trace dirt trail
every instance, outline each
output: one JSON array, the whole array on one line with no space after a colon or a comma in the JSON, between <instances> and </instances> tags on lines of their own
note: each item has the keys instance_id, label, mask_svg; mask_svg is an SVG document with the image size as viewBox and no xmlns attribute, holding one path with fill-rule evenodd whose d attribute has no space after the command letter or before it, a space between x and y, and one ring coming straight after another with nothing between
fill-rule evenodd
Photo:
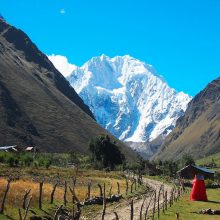
<instances>
[{"instance_id":1,"label":"dirt trail","mask_svg":"<svg viewBox=\"0 0 220 220\"><path fill-rule=\"evenodd\" d=\"M118 216L120 220L126 220L130 219L130 209L131 211L130 205L130 201L123 201L123 202L116 205L115 206L107 207L106 211L105 220L114 220L115 218L114 212L117 212ZM133 199L134 203L133 208L134 206L134 220L140 219L140 212L141 206L145 197L144 195L143 197L142 197L138 199ZM144 179L144 184L148 184L152 189L157 189L157 194L162 183L158 181L145 178ZM144 215L145 211L150 199L150 194L152 193L148 193L147 195L146 193L147 198L144 205L143 209L143 213ZM171 186L164 184L164 190L167 191L168 198L170 198L171 190ZM101 214L98 214L96 218L94 219L99 220L101 219ZM150 210L152 210L153 206L153 204L152 203L149 209ZM164 202L161 199L160 203Z\"/></svg>"}]
</instances>

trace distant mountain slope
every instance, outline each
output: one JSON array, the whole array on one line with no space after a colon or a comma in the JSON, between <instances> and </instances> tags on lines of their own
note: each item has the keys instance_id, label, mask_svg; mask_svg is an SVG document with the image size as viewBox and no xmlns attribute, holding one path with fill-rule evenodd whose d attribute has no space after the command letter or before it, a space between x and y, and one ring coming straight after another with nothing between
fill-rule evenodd
<instances>
[{"instance_id":1,"label":"distant mountain slope","mask_svg":"<svg viewBox=\"0 0 220 220\"><path fill-rule=\"evenodd\" d=\"M97 124L91 112L67 81L55 68L45 55L34 45L25 33L7 24L4 20L0 19L0 145L9 145L13 144L24 145L37 145L42 151L57 152L62 152L75 151L83 153L88 153L88 143L89 139L100 134L106 134L107 132ZM133 157L133 152L124 146L122 146L124 152L131 158Z\"/></svg>"},{"instance_id":2,"label":"distant mountain slope","mask_svg":"<svg viewBox=\"0 0 220 220\"><path fill-rule=\"evenodd\" d=\"M159 135L157 138L149 142L127 142L127 143L130 147L136 151L145 159L149 159L155 155L162 145L164 141L165 137L164 135Z\"/></svg>"},{"instance_id":3,"label":"distant mountain slope","mask_svg":"<svg viewBox=\"0 0 220 220\"><path fill-rule=\"evenodd\" d=\"M210 83L208 86L192 99L192 100L189 104L184 116L178 119L177 123L175 128L171 134L166 138L165 143L161 150L153 159L176 159L180 158L183 154L187 153L191 154L196 158L200 158L213 153L220 152L220 77Z\"/></svg>"},{"instance_id":4,"label":"distant mountain slope","mask_svg":"<svg viewBox=\"0 0 220 220\"><path fill-rule=\"evenodd\" d=\"M172 130L175 125L177 118L183 114L191 97L182 92L178 93L174 89L170 88L161 76L157 75L153 67L127 55L110 58L107 56L103 55L99 57L94 57L81 67L77 67L67 79L79 95L90 108L94 115L98 123L123 141L136 142L143 142L150 141L162 134L167 134Z\"/></svg>"}]
</instances>

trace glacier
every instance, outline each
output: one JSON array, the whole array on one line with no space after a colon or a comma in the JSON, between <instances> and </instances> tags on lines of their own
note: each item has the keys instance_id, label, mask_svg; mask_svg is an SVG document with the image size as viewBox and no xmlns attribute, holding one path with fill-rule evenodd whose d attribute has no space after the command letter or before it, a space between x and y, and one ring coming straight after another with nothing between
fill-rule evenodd
<instances>
[{"instance_id":1,"label":"glacier","mask_svg":"<svg viewBox=\"0 0 220 220\"><path fill-rule=\"evenodd\" d=\"M167 135L172 131L178 118L183 115L191 98L190 96L182 92L178 92L174 89L169 87L167 83L162 76L158 75L152 66L132 57L128 55L122 56L118 56L111 58L105 55L101 55L93 58L80 67L75 67L71 74L66 78L83 100L89 107L94 115L98 123L114 135L123 141L132 142L147 142L153 140L162 134Z\"/></svg>"}]
</instances>

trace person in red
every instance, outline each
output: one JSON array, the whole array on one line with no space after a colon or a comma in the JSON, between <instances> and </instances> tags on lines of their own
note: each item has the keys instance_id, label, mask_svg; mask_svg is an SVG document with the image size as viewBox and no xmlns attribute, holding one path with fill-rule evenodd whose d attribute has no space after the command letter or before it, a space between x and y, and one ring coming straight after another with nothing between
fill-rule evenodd
<instances>
[{"instance_id":1,"label":"person in red","mask_svg":"<svg viewBox=\"0 0 220 220\"><path fill-rule=\"evenodd\" d=\"M195 177L192 183L193 183L192 192L191 190L190 199L192 201L207 201L206 186L205 188L204 176L202 175L195 175Z\"/></svg>"}]
</instances>

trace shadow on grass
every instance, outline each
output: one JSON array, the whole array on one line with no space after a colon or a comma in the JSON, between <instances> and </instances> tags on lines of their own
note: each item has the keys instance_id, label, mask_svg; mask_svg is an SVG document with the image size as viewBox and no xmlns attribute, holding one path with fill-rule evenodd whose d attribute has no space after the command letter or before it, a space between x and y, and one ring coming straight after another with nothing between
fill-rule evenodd
<instances>
[{"instance_id":1,"label":"shadow on grass","mask_svg":"<svg viewBox=\"0 0 220 220\"><path fill-rule=\"evenodd\" d=\"M50 216L52 214L47 211L43 209L41 211L45 214Z\"/></svg>"},{"instance_id":2,"label":"shadow on grass","mask_svg":"<svg viewBox=\"0 0 220 220\"><path fill-rule=\"evenodd\" d=\"M207 202L216 204L220 204L220 202L216 201L208 200Z\"/></svg>"},{"instance_id":3,"label":"shadow on grass","mask_svg":"<svg viewBox=\"0 0 220 220\"><path fill-rule=\"evenodd\" d=\"M7 215L5 215L6 218L10 220L15 220L15 219Z\"/></svg>"}]
</instances>

